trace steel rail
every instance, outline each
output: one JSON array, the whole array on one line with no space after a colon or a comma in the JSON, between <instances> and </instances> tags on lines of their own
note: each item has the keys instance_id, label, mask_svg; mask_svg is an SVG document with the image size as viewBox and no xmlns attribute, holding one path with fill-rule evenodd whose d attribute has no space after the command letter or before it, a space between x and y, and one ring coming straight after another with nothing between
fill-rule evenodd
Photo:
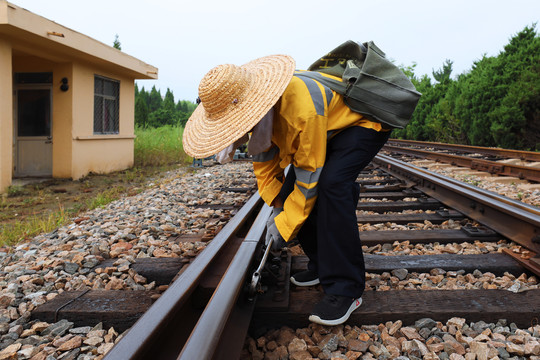
<instances>
[{"instance_id":1,"label":"steel rail","mask_svg":"<svg viewBox=\"0 0 540 360\"><path fill-rule=\"evenodd\" d=\"M265 230L267 220L271 212L271 208L264 205L241 245L208 304L192 332L181 353L177 359L182 360L196 359L200 360L213 359L216 355L228 358L237 358L229 351L225 352L221 351L217 354L218 345L224 333L225 326L228 322L229 317L243 287L261 238ZM237 349L239 356L249 325L249 321L245 327L245 332L240 335L241 340ZM253 312L254 306L244 306L246 312ZM231 343L226 345L230 347Z\"/></svg>"},{"instance_id":2,"label":"steel rail","mask_svg":"<svg viewBox=\"0 0 540 360\"><path fill-rule=\"evenodd\" d=\"M375 157L374 162L395 176L403 178L410 182L415 183L415 187L430 196L438 200L447 206L456 210L484 225L496 231L511 240L535 252L540 252L540 209L502 196L486 190L470 185L395 159L385 155L380 154Z\"/></svg>"},{"instance_id":3,"label":"steel rail","mask_svg":"<svg viewBox=\"0 0 540 360\"><path fill-rule=\"evenodd\" d=\"M129 359L145 359L152 358L157 351L165 351L169 355L174 353L173 359L177 357L181 350L182 343L180 339L171 339L171 333L181 332L186 325L187 320L182 318L182 314L179 315L179 309L186 304L206 271L231 240L232 236L237 233L252 213L258 209L263 201L256 192L239 211L223 228L216 236L185 270L178 277L153 305L149 309L132 327L125 335L107 354L104 359L108 360Z\"/></svg>"},{"instance_id":4,"label":"steel rail","mask_svg":"<svg viewBox=\"0 0 540 360\"><path fill-rule=\"evenodd\" d=\"M398 144L410 146L431 147L438 149L441 149L453 151L458 151L472 153L476 153L495 156L499 156L509 158L513 158L537 162L540 161L540 152L526 151L497 148L485 147L455 144L449 144L437 142L426 142L410 140L394 139L390 139L387 144Z\"/></svg>"},{"instance_id":5,"label":"steel rail","mask_svg":"<svg viewBox=\"0 0 540 360\"><path fill-rule=\"evenodd\" d=\"M488 172L494 174L517 177L521 179L525 179L536 182L540 182L540 168L536 168L528 166L515 165L480 159L477 159L465 156L454 155L423 150L386 145L382 148L387 151L415 156L430 159L432 159L455 165L468 167L475 170Z\"/></svg>"},{"instance_id":6,"label":"steel rail","mask_svg":"<svg viewBox=\"0 0 540 360\"><path fill-rule=\"evenodd\" d=\"M414 169L419 172L427 174L442 179L447 182L453 184L457 187L463 187L468 189L471 191L482 193L485 196L490 197L501 203L505 203L512 207L524 210L526 212L531 212L540 216L540 209L517 200L512 199L507 197L488 190L483 189L449 177L442 175L438 173L427 170L427 169L394 159L390 156L380 154L380 159L390 159L394 161L402 163ZM408 178L407 181L412 182Z\"/></svg>"}]
</instances>

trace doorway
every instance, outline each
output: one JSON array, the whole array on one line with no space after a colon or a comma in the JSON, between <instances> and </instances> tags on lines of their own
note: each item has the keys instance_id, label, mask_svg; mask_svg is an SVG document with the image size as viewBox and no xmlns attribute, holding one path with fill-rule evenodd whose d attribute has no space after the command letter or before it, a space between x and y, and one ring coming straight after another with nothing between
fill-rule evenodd
<instances>
[{"instance_id":1,"label":"doorway","mask_svg":"<svg viewBox=\"0 0 540 360\"><path fill-rule=\"evenodd\" d=\"M15 120L14 133L14 177L52 177L52 73L16 73L15 77L14 116Z\"/></svg>"}]
</instances>

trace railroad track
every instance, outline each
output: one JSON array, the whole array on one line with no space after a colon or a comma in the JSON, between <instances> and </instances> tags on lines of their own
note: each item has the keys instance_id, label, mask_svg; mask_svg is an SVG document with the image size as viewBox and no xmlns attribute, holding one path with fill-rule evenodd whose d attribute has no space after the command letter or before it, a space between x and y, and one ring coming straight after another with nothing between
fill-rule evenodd
<instances>
[{"instance_id":1,"label":"railroad track","mask_svg":"<svg viewBox=\"0 0 540 360\"><path fill-rule=\"evenodd\" d=\"M523 151L481 147L440 143L390 139L383 149L388 153L395 154L407 155L418 158L431 160L457 166L465 167L474 170L476 175L488 176L497 175L510 177L521 180L531 181L536 183L540 182L540 152Z\"/></svg>"},{"instance_id":2,"label":"railroad track","mask_svg":"<svg viewBox=\"0 0 540 360\"><path fill-rule=\"evenodd\" d=\"M441 282L440 275L456 277L477 272L499 276L511 274L517 279L524 272L540 274L539 254L540 215L538 209L477 189L380 155L374 161L375 168L359 179L363 192L358 207L360 228L368 224L393 224L393 230L362 231L361 238L365 248L369 290L364 293L364 305L350 317L349 324L364 325L400 321L408 325L422 318L431 318L441 321L457 316L472 321L496 321L502 317L525 328L538 321L540 289L525 290L521 285L511 291L496 289L483 289L425 290L425 283ZM203 251L187 267L178 260L159 260L153 267L155 273L164 275L163 283L174 280L155 302L151 295L129 294L122 298L109 299L96 292L74 292L68 296L45 304L54 310L54 316L80 322L88 321L88 314L97 314L101 308L104 314L116 313L130 329L107 355L105 359L144 359L150 357L162 359L231 359L240 357L246 336L259 336L269 329L287 326L295 328L305 326L312 305L322 296L320 287L304 289L289 286L289 273L306 268L306 259L298 249L269 255L264 269L256 269L264 255L261 240L270 210L255 193L246 204L221 230ZM467 255L457 254L383 256L379 250L398 248L404 244L448 244L497 242L503 239L515 242L504 253ZM428 274L418 284L405 289L392 287L405 274ZM91 310L79 313L78 321L69 312L86 306ZM141 272L150 265L136 262L131 268L139 267ZM119 304L124 302L129 309L120 310ZM43 313L35 312L34 317L43 318ZM387 285L381 285L381 277L385 279ZM247 191L244 187L234 191ZM417 229L422 226L430 229Z\"/></svg>"}]
</instances>

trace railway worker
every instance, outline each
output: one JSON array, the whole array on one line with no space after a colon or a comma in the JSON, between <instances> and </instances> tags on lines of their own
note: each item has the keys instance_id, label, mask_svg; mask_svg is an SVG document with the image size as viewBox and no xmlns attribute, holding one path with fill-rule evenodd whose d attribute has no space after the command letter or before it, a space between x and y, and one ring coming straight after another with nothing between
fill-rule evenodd
<instances>
[{"instance_id":1,"label":"railway worker","mask_svg":"<svg viewBox=\"0 0 540 360\"><path fill-rule=\"evenodd\" d=\"M236 147L246 142L249 132L248 154L253 155L253 165L261 198L273 209L267 228L267 241L271 236L275 249L283 246L296 236L309 259L308 270L292 275L291 282L298 286L322 285L325 295L312 311L308 320L325 325L336 325L345 322L353 311L361 305L365 282L365 268L357 223L356 208L359 196L359 188L355 181L359 173L372 159L388 139L390 132L383 129L379 123L372 122L347 107L339 94L313 80L295 75L295 62L290 56L274 55L257 59L241 66L228 64L215 67L204 76L199 85L199 105L186 124L183 137L183 148L190 157L202 158L224 151L230 154L231 160ZM292 165L286 179L283 171L288 165Z\"/></svg>"}]
</instances>

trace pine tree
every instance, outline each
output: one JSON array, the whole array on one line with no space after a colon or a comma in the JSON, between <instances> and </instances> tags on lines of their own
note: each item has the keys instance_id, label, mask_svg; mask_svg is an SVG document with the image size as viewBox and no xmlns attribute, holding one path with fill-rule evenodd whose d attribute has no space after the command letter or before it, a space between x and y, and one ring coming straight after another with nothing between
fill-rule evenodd
<instances>
[{"instance_id":1,"label":"pine tree","mask_svg":"<svg viewBox=\"0 0 540 360\"><path fill-rule=\"evenodd\" d=\"M162 97L160 91L158 91L154 85L151 90L149 97L148 107L150 112L153 112L159 109L162 105Z\"/></svg>"},{"instance_id":2,"label":"pine tree","mask_svg":"<svg viewBox=\"0 0 540 360\"><path fill-rule=\"evenodd\" d=\"M175 111L176 110L175 105L174 96L172 92L171 92L169 88L167 88L167 91L164 100L163 99L162 107L166 109L171 111Z\"/></svg>"},{"instance_id":3,"label":"pine tree","mask_svg":"<svg viewBox=\"0 0 540 360\"><path fill-rule=\"evenodd\" d=\"M540 143L538 132L533 130L539 128L540 78L540 39L532 27L527 27L511 39L509 43L497 57L484 57L476 63L470 73L460 79L462 90L460 98L456 100L456 116L462 120L462 130L466 133L471 144L482 146L494 146L519 149L533 149L538 147Z\"/></svg>"},{"instance_id":4,"label":"pine tree","mask_svg":"<svg viewBox=\"0 0 540 360\"><path fill-rule=\"evenodd\" d=\"M142 96L138 96L136 99L135 106L135 125L141 127L146 128L148 125L148 121L149 111L147 105Z\"/></svg>"},{"instance_id":5,"label":"pine tree","mask_svg":"<svg viewBox=\"0 0 540 360\"><path fill-rule=\"evenodd\" d=\"M119 36L117 33L115 36L115 39L113 43L113 47L119 50L123 50L121 48L121 44L119 40Z\"/></svg>"}]
</instances>

